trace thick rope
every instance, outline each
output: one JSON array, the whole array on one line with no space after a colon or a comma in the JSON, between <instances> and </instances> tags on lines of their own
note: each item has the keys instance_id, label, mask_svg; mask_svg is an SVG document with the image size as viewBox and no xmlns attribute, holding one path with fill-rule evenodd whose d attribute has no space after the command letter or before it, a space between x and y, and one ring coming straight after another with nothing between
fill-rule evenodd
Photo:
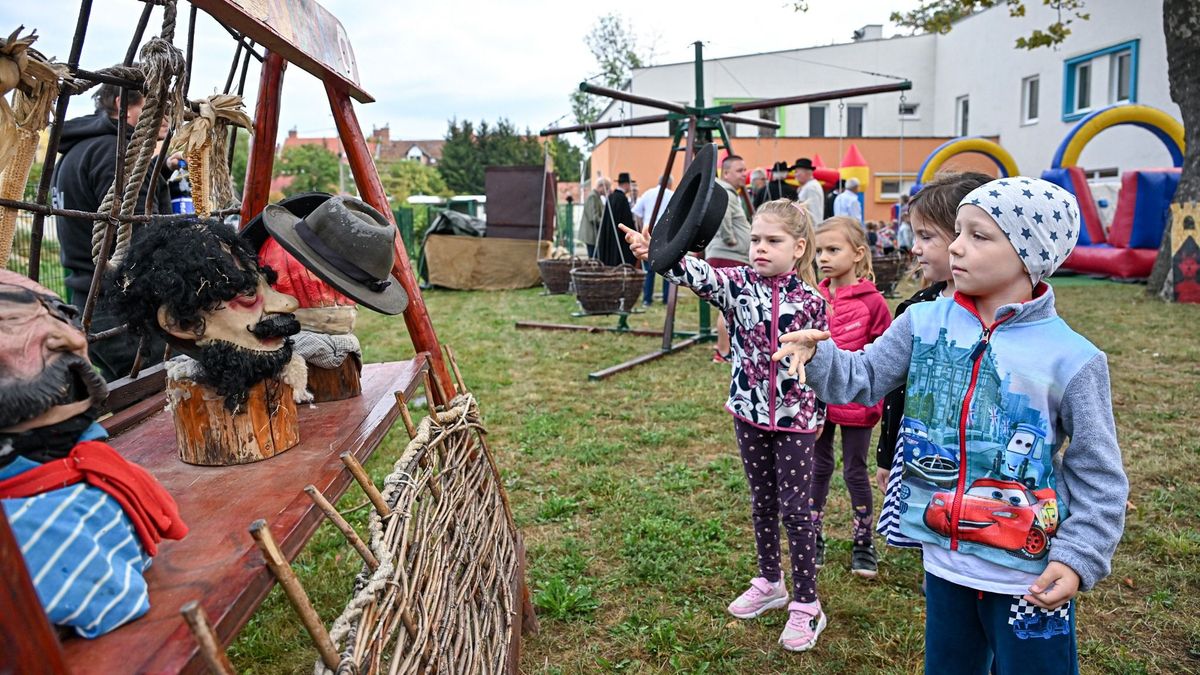
<instances>
[{"instance_id":1,"label":"thick rope","mask_svg":"<svg viewBox=\"0 0 1200 675\"><path fill-rule=\"evenodd\" d=\"M179 123L184 105L183 84L186 62L182 52L172 44L176 17L175 4L172 0L164 5L165 10L162 35L151 39L141 48L140 57L145 89L145 103L125 153L125 180L121 196L119 215L132 215L137 207L138 195L155 156L155 147L163 120L170 117L174 125ZM132 235L132 222L121 222L118 227L112 261L119 264L129 246ZM92 250L93 261L99 265L107 220L96 220L93 225ZM110 212L117 197L118 187L114 181L98 209L100 213ZM152 183L149 189L154 190L156 186Z\"/></svg>"},{"instance_id":2,"label":"thick rope","mask_svg":"<svg viewBox=\"0 0 1200 675\"><path fill-rule=\"evenodd\" d=\"M118 65L94 71L95 74L113 77L132 82L137 84L140 91L144 86L144 79L142 69L137 66L130 66ZM64 83L63 93L74 96L81 94L100 84L101 80L84 79L77 76L70 81Z\"/></svg>"}]
</instances>

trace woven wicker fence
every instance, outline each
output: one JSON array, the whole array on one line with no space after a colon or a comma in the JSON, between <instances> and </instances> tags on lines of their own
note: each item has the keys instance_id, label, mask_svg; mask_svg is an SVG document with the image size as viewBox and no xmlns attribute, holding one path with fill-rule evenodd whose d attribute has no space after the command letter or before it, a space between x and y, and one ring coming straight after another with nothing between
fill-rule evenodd
<instances>
[{"instance_id":1,"label":"woven wicker fence","mask_svg":"<svg viewBox=\"0 0 1200 675\"><path fill-rule=\"evenodd\" d=\"M420 423L415 436L385 480L383 497L391 511L387 517L371 510L369 548L380 564L373 572L366 566L357 579L354 597L329 632L342 659L336 673L499 673L505 671L513 623L521 599L514 596L519 568L516 529L510 520L495 465L485 442L477 403L471 394L458 395L444 411L434 411ZM317 674L331 673L320 660L314 668Z\"/></svg>"}]
</instances>

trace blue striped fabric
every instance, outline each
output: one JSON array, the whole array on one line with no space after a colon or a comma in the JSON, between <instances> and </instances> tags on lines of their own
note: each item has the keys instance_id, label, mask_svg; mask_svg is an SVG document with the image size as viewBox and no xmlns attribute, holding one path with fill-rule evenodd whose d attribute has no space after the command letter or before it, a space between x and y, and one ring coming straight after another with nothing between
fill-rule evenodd
<instances>
[{"instance_id":1,"label":"blue striped fabric","mask_svg":"<svg viewBox=\"0 0 1200 675\"><path fill-rule=\"evenodd\" d=\"M904 469L904 452L898 441L888 479L884 498L876 528L876 532L885 538L886 542L893 547L908 548L921 548L921 543L900 534L900 510L902 502L899 496Z\"/></svg>"},{"instance_id":2,"label":"blue striped fabric","mask_svg":"<svg viewBox=\"0 0 1200 675\"><path fill-rule=\"evenodd\" d=\"M27 498L0 500L24 556L27 569L51 623L73 627L82 637L95 638L143 615L149 608L147 586L142 575L152 560L145 554L131 522L117 501L99 489L80 483ZM19 456L9 465L0 469L0 481L40 465ZM84 440L97 435L85 433Z\"/></svg>"}]
</instances>

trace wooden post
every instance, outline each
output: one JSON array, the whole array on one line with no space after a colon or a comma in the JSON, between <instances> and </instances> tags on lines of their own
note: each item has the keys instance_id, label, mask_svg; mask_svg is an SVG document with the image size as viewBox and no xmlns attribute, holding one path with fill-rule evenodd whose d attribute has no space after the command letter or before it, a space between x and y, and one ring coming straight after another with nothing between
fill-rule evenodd
<instances>
[{"instance_id":1,"label":"wooden post","mask_svg":"<svg viewBox=\"0 0 1200 675\"><path fill-rule=\"evenodd\" d=\"M456 394L468 393L465 382L459 369L454 352L451 346L447 344L444 347L446 353L446 357L454 374L457 386L456 390Z\"/></svg>"},{"instance_id":2,"label":"wooden post","mask_svg":"<svg viewBox=\"0 0 1200 675\"><path fill-rule=\"evenodd\" d=\"M245 227L253 218L263 211L268 202L275 152L275 142L278 132L282 83L286 62L282 56L272 51L267 51L262 67L255 115L254 130L247 166L241 213L241 227Z\"/></svg>"},{"instance_id":3,"label":"wooden post","mask_svg":"<svg viewBox=\"0 0 1200 675\"><path fill-rule=\"evenodd\" d=\"M205 466L225 466L255 462L280 454L299 443L299 424L291 386L274 379L265 380L251 387L247 400L235 414L225 408L225 398L208 387L187 379L175 380L167 379L167 397L172 411L180 458L186 463Z\"/></svg>"},{"instance_id":4,"label":"wooden post","mask_svg":"<svg viewBox=\"0 0 1200 675\"><path fill-rule=\"evenodd\" d=\"M221 646L214 633L208 621L206 614L197 601L193 600L182 606L180 610L191 630L200 649L201 654L212 673L216 675L235 675L235 671L225 651Z\"/></svg>"},{"instance_id":5,"label":"wooden post","mask_svg":"<svg viewBox=\"0 0 1200 675\"><path fill-rule=\"evenodd\" d=\"M0 616L3 620L4 630L0 630L0 673L26 673L36 675L67 672L62 652L54 631L43 609L25 566L24 559L4 512L0 508L0 569L5 570L0 576Z\"/></svg>"},{"instance_id":6,"label":"wooden post","mask_svg":"<svg viewBox=\"0 0 1200 675\"><path fill-rule=\"evenodd\" d=\"M353 528L337 510L314 485L305 486L305 492L326 516L342 533L363 559L372 572L380 566L378 561L365 543Z\"/></svg>"},{"instance_id":7,"label":"wooden post","mask_svg":"<svg viewBox=\"0 0 1200 675\"><path fill-rule=\"evenodd\" d=\"M404 397L403 392L396 392L396 396L399 409L401 415L410 440L415 438L417 431L408 408L407 402Z\"/></svg>"},{"instance_id":8,"label":"wooden post","mask_svg":"<svg viewBox=\"0 0 1200 675\"><path fill-rule=\"evenodd\" d=\"M294 572L273 539L266 521L261 518L250 525L250 532L261 550L268 568L274 574L313 640L323 662L330 670L337 671L340 659L326 629Z\"/></svg>"},{"instance_id":9,"label":"wooden post","mask_svg":"<svg viewBox=\"0 0 1200 675\"><path fill-rule=\"evenodd\" d=\"M361 395L362 391L361 382L361 358L356 354L351 354L346 357L341 365L336 368L328 369L309 364L307 366L308 378L307 382L308 390L314 395L313 403L321 403L346 399Z\"/></svg>"},{"instance_id":10,"label":"wooden post","mask_svg":"<svg viewBox=\"0 0 1200 675\"><path fill-rule=\"evenodd\" d=\"M362 199L380 211L395 226L395 219L364 138L348 94L326 79L325 86L342 144ZM416 352L428 352L432 371L444 391L452 391L453 381L442 356L438 341L402 238L397 234L395 241L395 257L393 272L409 297L409 304L404 312L405 322Z\"/></svg>"},{"instance_id":11,"label":"wooden post","mask_svg":"<svg viewBox=\"0 0 1200 675\"><path fill-rule=\"evenodd\" d=\"M392 512L362 466L354 456L347 452L340 455L341 460L364 491L381 517L386 518Z\"/></svg>"}]
</instances>

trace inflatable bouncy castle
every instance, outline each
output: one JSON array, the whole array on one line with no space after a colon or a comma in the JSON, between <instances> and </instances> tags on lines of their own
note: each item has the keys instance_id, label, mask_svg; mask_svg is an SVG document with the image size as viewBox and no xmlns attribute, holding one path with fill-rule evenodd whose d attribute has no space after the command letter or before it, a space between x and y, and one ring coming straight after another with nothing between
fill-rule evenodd
<instances>
[{"instance_id":1,"label":"inflatable bouncy castle","mask_svg":"<svg viewBox=\"0 0 1200 675\"><path fill-rule=\"evenodd\" d=\"M1076 196L1084 223L1077 246L1062 266L1066 270L1123 279L1142 279L1150 275L1169 216L1170 205L1178 185L1184 154L1184 130L1181 124L1165 112L1148 106L1128 104L1108 107L1085 116L1068 134L1057 149L1050 169L1043 172L1042 177L1068 190ZM1078 162L1081 152L1088 142L1100 132L1113 126L1129 124L1143 128L1151 132L1165 145L1171 156L1174 167L1131 170L1123 172L1111 224L1105 229L1096 199Z\"/></svg>"}]
</instances>

